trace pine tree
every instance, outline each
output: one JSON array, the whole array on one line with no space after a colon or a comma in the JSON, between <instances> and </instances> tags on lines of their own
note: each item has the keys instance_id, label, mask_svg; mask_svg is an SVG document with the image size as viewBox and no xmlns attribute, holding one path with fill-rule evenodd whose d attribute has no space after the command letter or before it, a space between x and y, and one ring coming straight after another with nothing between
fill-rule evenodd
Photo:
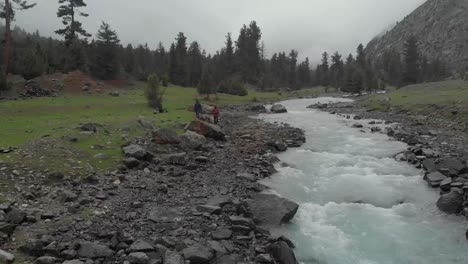
<instances>
[{"instance_id":1,"label":"pine tree","mask_svg":"<svg viewBox=\"0 0 468 264\"><path fill-rule=\"evenodd\" d=\"M171 82L174 83L177 78L177 71L176 73L177 67L177 57L175 45L173 42L170 47L169 55L170 59L169 66L169 77Z\"/></svg>"},{"instance_id":2,"label":"pine tree","mask_svg":"<svg viewBox=\"0 0 468 264\"><path fill-rule=\"evenodd\" d=\"M330 68L330 73L331 85L336 88L342 88L343 82L344 72L344 68L341 54L337 52L335 52L332 56L331 58L332 64Z\"/></svg>"},{"instance_id":3,"label":"pine tree","mask_svg":"<svg viewBox=\"0 0 468 264\"><path fill-rule=\"evenodd\" d=\"M366 68L366 56L364 50L364 46L361 44L359 44L357 48L357 51L356 62L359 68L364 69Z\"/></svg>"},{"instance_id":4,"label":"pine tree","mask_svg":"<svg viewBox=\"0 0 468 264\"><path fill-rule=\"evenodd\" d=\"M203 61L203 60L198 42L194 41L195 42L192 42L188 50L188 72L187 85L192 86L196 86L200 81L202 73Z\"/></svg>"},{"instance_id":5,"label":"pine tree","mask_svg":"<svg viewBox=\"0 0 468 264\"><path fill-rule=\"evenodd\" d=\"M231 33L228 33L226 37L225 48L224 63L225 65L224 66L227 72L227 73L231 74L233 73L235 68L234 61L234 51L233 42L231 37Z\"/></svg>"},{"instance_id":6,"label":"pine tree","mask_svg":"<svg viewBox=\"0 0 468 264\"><path fill-rule=\"evenodd\" d=\"M61 4L58 9L57 16L62 19L62 23L66 26L62 29L54 31L58 34L64 36L64 37L68 46L72 42L77 39L79 35L86 37L91 37L91 34L87 33L82 27L82 23L76 20L77 15L78 16L86 17L90 16L86 13L79 11L79 8L86 7L86 3L82 0L59 0L59 4Z\"/></svg>"},{"instance_id":7,"label":"pine tree","mask_svg":"<svg viewBox=\"0 0 468 264\"><path fill-rule=\"evenodd\" d=\"M93 67L93 73L97 78L106 80L114 78L118 74L120 66L118 56L118 49L120 41L116 32L116 31L111 29L109 24L102 22L101 26L97 33L96 38L96 55Z\"/></svg>"},{"instance_id":8,"label":"pine tree","mask_svg":"<svg viewBox=\"0 0 468 264\"><path fill-rule=\"evenodd\" d=\"M298 70L298 74L297 72L299 85L301 87L305 87L311 84L311 73L310 69L309 60L310 59L306 58L305 61L300 64L299 63Z\"/></svg>"},{"instance_id":9,"label":"pine tree","mask_svg":"<svg viewBox=\"0 0 468 264\"><path fill-rule=\"evenodd\" d=\"M204 67L201 79L198 85L197 89L199 94L201 95L205 95L209 100L210 94L216 93L216 87L210 67Z\"/></svg>"},{"instance_id":10,"label":"pine tree","mask_svg":"<svg viewBox=\"0 0 468 264\"><path fill-rule=\"evenodd\" d=\"M325 87L328 87L330 83L329 70L329 64L328 59L329 57L327 52L324 52L322 55L322 65L321 63L320 68L321 74L320 72L321 78L320 86L321 85Z\"/></svg>"},{"instance_id":11,"label":"pine tree","mask_svg":"<svg viewBox=\"0 0 468 264\"><path fill-rule=\"evenodd\" d=\"M260 73L261 67L261 59L260 42L262 34L260 29L255 21L251 21L248 28L245 24L241 29L236 45L237 48L236 53L238 68L244 81L249 82L255 83L257 80Z\"/></svg>"},{"instance_id":12,"label":"pine tree","mask_svg":"<svg viewBox=\"0 0 468 264\"><path fill-rule=\"evenodd\" d=\"M16 11L25 10L32 8L37 5L34 3L30 3L26 0L5 0L4 3L0 3L0 18L3 18L5 21L5 39L4 37L5 45L5 63L3 71L3 75L7 76L9 72L10 61L11 55L11 21L15 20Z\"/></svg>"},{"instance_id":13,"label":"pine tree","mask_svg":"<svg viewBox=\"0 0 468 264\"><path fill-rule=\"evenodd\" d=\"M126 73L131 74L133 74L135 69L135 56L133 46L130 44L129 43L125 49L123 62L123 66Z\"/></svg>"},{"instance_id":14,"label":"pine tree","mask_svg":"<svg viewBox=\"0 0 468 264\"><path fill-rule=\"evenodd\" d=\"M417 40L415 36L410 36L406 41L404 45L404 63L403 80L403 84L407 85L410 84L414 84L418 82L420 77L420 70L419 59L420 59Z\"/></svg>"},{"instance_id":15,"label":"pine tree","mask_svg":"<svg viewBox=\"0 0 468 264\"><path fill-rule=\"evenodd\" d=\"M292 88L297 88L297 79L296 70L297 62L298 52L292 49L289 55L289 87Z\"/></svg>"},{"instance_id":16,"label":"pine tree","mask_svg":"<svg viewBox=\"0 0 468 264\"><path fill-rule=\"evenodd\" d=\"M353 92L354 90L354 85L355 61L351 53L349 55L346 60L345 69L344 82L343 87L343 91L348 92Z\"/></svg>"},{"instance_id":17,"label":"pine tree","mask_svg":"<svg viewBox=\"0 0 468 264\"><path fill-rule=\"evenodd\" d=\"M170 69L171 75L171 81L175 84L185 86L187 81L187 42L186 44L187 39L184 34L185 33L180 32L175 39L176 41L174 48L174 57L171 57L171 62L170 66L173 67Z\"/></svg>"},{"instance_id":18,"label":"pine tree","mask_svg":"<svg viewBox=\"0 0 468 264\"><path fill-rule=\"evenodd\" d=\"M167 76L168 67L166 50L162 42L159 42L156 50L154 54L154 60L155 70L158 75L161 76L161 79L165 79L163 77Z\"/></svg>"}]
</instances>

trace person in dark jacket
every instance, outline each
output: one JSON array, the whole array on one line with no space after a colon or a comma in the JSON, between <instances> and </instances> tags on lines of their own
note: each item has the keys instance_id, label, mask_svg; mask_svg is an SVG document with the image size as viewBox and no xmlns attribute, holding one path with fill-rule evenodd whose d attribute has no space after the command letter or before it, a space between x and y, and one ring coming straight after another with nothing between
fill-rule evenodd
<instances>
[{"instance_id":1,"label":"person in dark jacket","mask_svg":"<svg viewBox=\"0 0 468 264\"><path fill-rule=\"evenodd\" d=\"M196 100L195 104L194 105L194 109L197 119L199 119L201 114L202 114L203 108L202 110L202 106L199 101L200 100Z\"/></svg>"},{"instance_id":2,"label":"person in dark jacket","mask_svg":"<svg viewBox=\"0 0 468 264\"><path fill-rule=\"evenodd\" d=\"M215 105L212 111L212 113L214 120L214 124L218 124L219 120L220 110L217 105Z\"/></svg>"}]
</instances>

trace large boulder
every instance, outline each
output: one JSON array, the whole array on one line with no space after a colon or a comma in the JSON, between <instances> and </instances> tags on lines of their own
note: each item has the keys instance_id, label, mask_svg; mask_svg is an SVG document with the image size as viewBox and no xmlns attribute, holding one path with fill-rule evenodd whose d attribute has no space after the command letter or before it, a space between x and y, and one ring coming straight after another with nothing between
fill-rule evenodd
<instances>
[{"instance_id":1,"label":"large boulder","mask_svg":"<svg viewBox=\"0 0 468 264\"><path fill-rule=\"evenodd\" d=\"M180 143L180 139L176 132L173 130L165 128L161 128L153 131L152 134L154 141L157 144L164 144L162 145L169 144L178 144Z\"/></svg>"},{"instance_id":2,"label":"large boulder","mask_svg":"<svg viewBox=\"0 0 468 264\"><path fill-rule=\"evenodd\" d=\"M185 258L185 259L190 261L190 263L197 264L202 264L209 263L214 257L214 251L211 247L202 245L200 244L195 244L184 249L182 252Z\"/></svg>"},{"instance_id":3,"label":"large boulder","mask_svg":"<svg viewBox=\"0 0 468 264\"><path fill-rule=\"evenodd\" d=\"M296 203L272 194L257 194L252 199L247 202L249 209L252 215L255 222L260 225L273 226L277 226L290 221L295 215L299 207L300 206Z\"/></svg>"},{"instance_id":4,"label":"large boulder","mask_svg":"<svg viewBox=\"0 0 468 264\"><path fill-rule=\"evenodd\" d=\"M280 104L276 104L271 107L270 111L274 113L287 113L287 111L286 107Z\"/></svg>"},{"instance_id":5,"label":"large boulder","mask_svg":"<svg viewBox=\"0 0 468 264\"><path fill-rule=\"evenodd\" d=\"M271 255L278 264L295 264L299 263L297 261L294 253L290 246L284 241L278 241L269 245L268 249Z\"/></svg>"},{"instance_id":6,"label":"large boulder","mask_svg":"<svg viewBox=\"0 0 468 264\"><path fill-rule=\"evenodd\" d=\"M449 214L455 214L461 212L463 208L463 203L464 201L463 196L460 192L456 191L451 191L451 192L440 196L439 200L437 202L437 207L442 211Z\"/></svg>"},{"instance_id":7,"label":"large boulder","mask_svg":"<svg viewBox=\"0 0 468 264\"><path fill-rule=\"evenodd\" d=\"M437 165L438 169L442 172L447 176L456 176L461 173L463 173L466 168L466 166L462 160L455 158L450 157L446 157L441 159Z\"/></svg>"},{"instance_id":8,"label":"large boulder","mask_svg":"<svg viewBox=\"0 0 468 264\"><path fill-rule=\"evenodd\" d=\"M219 126L202 121L198 120L194 121L193 121L186 126L185 130L193 131L197 133L206 137L212 138L216 140L225 140L225 135L223 131L221 130Z\"/></svg>"},{"instance_id":9,"label":"large boulder","mask_svg":"<svg viewBox=\"0 0 468 264\"><path fill-rule=\"evenodd\" d=\"M157 128L153 122L145 119L143 118L139 118L138 121L139 126L144 129L149 131L153 131L157 129Z\"/></svg>"},{"instance_id":10,"label":"large boulder","mask_svg":"<svg viewBox=\"0 0 468 264\"><path fill-rule=\"evenodd\" d=\"M125 147L123 147L123 151L126 157L138 159L136 160L147 160L151 159L152 155L145 149L141 146L139 145L133 144Z\"/></svg>"},{"instance_id":11,"label":"large boulder","mask_svg":"<svg viewBox=\"0 0 468 264\"><path fill-rule=\"evenodd\" d=\"M195 150L199 149L206 143L206 139L204 136L192 131L189 130L179 137L180 141L180 146L185 149Z\"/></svg>"},{"instance_id":12,"label":"large boulder","mask_svg":"<svg viewBox=\"0 0 468 264\"><path fill-rule=\"evenodd\" d=\"M26 213L23 211L17 208L12 208L10 212L7 213L5 218L6 222L11 224L18 225L22 223L25 219L26 217Z\"/></svg>"},{"instance_id":13,"label":"large boulder","mask_svg":"<svg viewBox=\"0 0 468 264\"><path fill-rule=\"evenodd\" d=\"M79 244L79 248L77 253L80 258L106 258L111 256L115 253L105 245L99 243L93 242L80 242Z\"/></svg>"}]
</instances>

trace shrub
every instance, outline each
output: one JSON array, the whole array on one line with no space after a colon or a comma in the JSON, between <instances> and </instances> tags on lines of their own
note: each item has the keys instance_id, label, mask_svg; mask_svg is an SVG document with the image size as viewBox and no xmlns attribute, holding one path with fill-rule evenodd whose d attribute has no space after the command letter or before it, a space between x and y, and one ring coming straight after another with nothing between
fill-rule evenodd
<instances>
[{"instance_id":1,"label":"shrub","mask_svg":"<svg viewBox=\"0 0 468 264\"><path fill-rule=\"evenodd\" d=\"M169 83L169 77L167 73L166 73L162 75L161 78L161 82L164 87L168 87Z\"/></svg>"},{"instance_id":2,"label":"shrub","mask_svg":"<svg viewBox=\"0 0 468 264\"><path fill-rule=\"evenodd\" d=\"M243 86L241 82L237 81L227 80L223 80L218 87L218 92L227 94L240 96L244 96L248 95L248 93L247 89Z\"/></svg>"},{"instance_id":3,"label":"shrub","mask_svg":"<svg viewBox=\"0 0 468 264\"><path fill-rule=\"evenodd\" d=\"M160 89L159 79L157 75L155 74L150 74L148 78L145 93L148 103L149 106L158 110L161 111L163 110L162 101L163 103L163 98L165 91Z\"/></svg>"}]
</instances>

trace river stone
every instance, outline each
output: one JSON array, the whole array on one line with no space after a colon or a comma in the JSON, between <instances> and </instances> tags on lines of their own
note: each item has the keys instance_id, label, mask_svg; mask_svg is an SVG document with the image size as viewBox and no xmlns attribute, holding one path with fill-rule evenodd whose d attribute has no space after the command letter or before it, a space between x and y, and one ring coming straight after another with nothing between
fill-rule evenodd
<instances>
[{"instance_id":1,"label":"river stone","mask_svg":"<svg viewBox=\"0 0 468 264\"><path fill-rule=\"evenodd\" d=\"M43 256L38 258L37 258L34 263L37 264L53 264L57 262L58 260L57 258L50 256Z\"/></svg>"},{"instance_id":2,"label":"river stone","mask_svg":"<svg viewBox=\"0 0 468 264\"><path fill-rule=\"evenodd\" d=\"M1 249L0 250L0 263L7 263L5 264L13 263L15 259L15 256L12 254Z\"/></svg>"},{"instance_id":3,"label":"river stone","mask_svg":"<svg viewBox=\"0 0 468 264\"><path fill-rule=\"evenodd\" d=\"M426 159L420 163L422 164L422 165L425 170L430 173L435 172L437 169L437 165L436 167L435 160L433 159Z\"/></svg>"},{"instance_id":4,"label":"river stone","mask_svg":"<svg viewBox=\"0 0 468 264\"><path fill-rule=\"evenodd\" d=\"M26 213L23 211L17 208L12 208L11 211L10 211L7 213L5 218L6 222L11 224L18 225L22 223L25 219L26 217Z\"/></svg>"},{"instance_id":5,"label":"river stone","mask_svg":"<svg viewBox=\"0 0 468 264\"><path fill-rule=\"evenodd\" d=\"M213 205L200 205L196 207L197 211L206 213L211 214L220 214L221 212L221 207Z\"/></svg>"},{"instance_id":6,"label":"river stone","mask_svg":"<svg viewBox=\"0 0 468 264\"><path fill-rule=\"evenodd\" d=\"M79 244L79 248L77 253L79 257L86 258L104 258L112 256L114 252L106 246L102 244L95 242L80 242Z\"/></svg>"},{"instance_id":7,"label":"river stone","mask_svg":"<svg viewBox=\"0 0 468 264\"><path fill-rule=\"evenodd\" d=\"M157 206L152 208L148 215L148 219L153 222L158 223L165 223L170 222L179 221L183 218L182 217L180 212L174 208L168 208L160 206Z\"/></svg>"},{"instance_id":8,"label":"river stone","mask_svg":"<svg viewBox=\"0 0 468 264\"><path fill-rule=\"evenodd\" d=\"M225 240L230 239L232 235L232 231L228 229L220 229L218 230L213 232L212 234L212 238L216 240Z\"/></svg>"},{"instance_id":9,"label":"river stone","mask_svg":"<svg viewBox=\"0 0 468 264\"><path fill-rule=\"evenodd\" d=\"M277 241L279 242L272 243L268 248L269 251L272 256L276 262L276 263L281 264L298 264L297 260L293 251L286 242L282 241Z\"/></svg>"},{"instance_id":10,"label":"river stone","mask_svg":"<svg viewBox=\"0 0 468 264\"><path fill-rule=\"evenodd\" d=\"M222 207L231 203L231 199L229 196L225 195L218 195L209 199L207 202L208 205L212 205Z\"/></svg>"},{"instance_id":11,"label":"river stone","mask_svg":"<svg viewBox=\"0 0 468 264\"><path fill-rule=\"evenodd\" d=\"M123 151L126 157L130 157L135 158L139 160L146 160L150 159L151 155L141 146L139 145L133 144L123 148Z\"/></svg>"},{"instance_id":12,"label":"river stone","mask_svg":"<svg viewBox=\"0 0 468 264\"><path fill-rule=\"evenodd\" d=\"M450 191L452 182L452 178L448 178L450 177L447 178L440 182L440 189L445 192Z\"/></svg>"},{"instance_id":13,"label":"river stone","mask_svg":"<svg viewBox=\"0 0 468 264\"><path fill-rule=\"evenodd\" d=\"M269 254L259 254L255 259L256 262L259 263L273 263L273 260Z\"/></svg>"},{"instance_id":14,"label":"river stone","mask_svg":"<svg viewBox=\"0 0 468 264\"><path fill-rule=\"evenodd\" d=\"M216 140L225 140L225 134L221 129L219 126L205 122L200 120L195 120L197 121L193 121L186 126L185 130L193 131L197 133L206 137L212 138Z\"/></svg>"},{"instance_id":15,"label":"river stone","mask_svg":"<svg viewBox=\"0 0 468 264\"><path fill-rule=\"evenodd\" d=\"M214 257L214 253L212 248L200 244L196 244L189 247L185 248L182 252L185 258L185 259L190 261L190 263L196 264L200 264L209 263Z\"/></svg>"},{"instance_id":16,"label":"river stone","mask_svg":"<svg viewBox=\"0 0 468 264\"><path fill-rule=\"evenodd\" d=\"M160 129L153 131L152 134L155 143L164 145L167 144L171 145L172 144L178 144L180 143L180 139L176 132L173 130L165 128L160 128Z\"/></svg>"},{"instance_id":17,"label":"river stone","mask_svg":"<svg viewBox=\"0 0 468 264\"><path fill-rule=\"evenodd\" d=\"M130 245L129 250L131 252L150 252L155 250L153 246L150 243L143 240L138 240L136 241Z\"/></svg>"},{"instance_id":18,"label":"river stone","mask_svg":"<svg viewBox=\"0 0 468 264\"><path fill-rule=\"evenodd\" d=\"M184 259L181 255L176 252L171 251L167 249L164 255L164 264L183 264L185 263Z\"/></svg>"},{"instance_id":19,"label":"river stone","mask_svg":"<svg viewBox=\"0 0 468 264\"><path fill-rule=\"evenodd\" d=\"M461 212L463 208L463 203L464 201L463 196L460 192L456 191L450 191L452 192L442 195L441 196L437 202L437 207L442 211L449 214L455 214Z\"/></svg>"},{"instance_id":20,"label":"river stone","mask_svg":"<svg viewBox=\"0 0 468 264\"><path fill-rule=\"evenodd\" d=\"M295 215L299 207L300 206L296 203L272 194L256 194L252 199L247 202L249 208L255 222L260 225L274 226L289 222Z\"/></svg>"},{"instance_id":21,"label":"river stone","mask_svg":"<svg viewBox=\"0 0 468 264\"><path fill-rule=\"evenodd\" d=\"M142 252L133 252L128 255L127 260L130 264L145 264L149 263L149 259L148 255Z\"/></svg>"},{"instance_id":22,"label":"river stone","mask_svg":"<svg viewBox=\"0 0 468 264\"><path fill-rule=\"evenodd\" d=\"M287 111L286 107L280 104L276 104L272 106L270 110L272 111L270 112L277 113L287 113Z\"/></svg>"},{"instance_id":23,"label":"river stone","mask_svg":"<svg viewBox=\"0 0 468 264\"><path fill-rule=\"evenodd\" d=\"M229 219L232 225L246 226L250 228L254 228L255 226L255 224L253 220L252 219L239 216L230 216Z\"/></svg>"},{"instance_id":24,"label":"river stone","mask_svg":"<svg viewBox=\"0 0 468 264\"><path fill-rule=\"evenodd\" d=\"M449 157L446 157L441 159L437 165L439 169L440 170L447 171L446 176L456 176L463 171L466 167L463 161L462 161L458 159Z\"/></svg>"},{"instance_id":25,"label":"river stone","mask_svg":"<svg viewBox=\"0 0 468 264\"><path fill-rule=\"evenodd\" d=\"M446 176L439 172L435 172L427 174L425 178L429 185L434 188L439 187L441 182L447 178Z\"/></svg>"},{"instance_id":26,"label":"river stone","mask_svg":"<svg viewBox=\"0 0 468 264\"><path fill-rule=\"evenodd\" d=\"M61 264L83 264L85 263L81 261L76 259L77 260L71 260L65 261Z\"/></svg>"},{"instance_id":27,"label":"river stone","mask_svg":"<svg viewBox=\"0 0 468 264\"><path fill-rule=\"evenodd\" d=\"M206 142L206 138L204 136L192 131L188 130L184 134L180 136L180 146L184 149L196 150L201 148Z\"/></svg>"}]
</instances>

